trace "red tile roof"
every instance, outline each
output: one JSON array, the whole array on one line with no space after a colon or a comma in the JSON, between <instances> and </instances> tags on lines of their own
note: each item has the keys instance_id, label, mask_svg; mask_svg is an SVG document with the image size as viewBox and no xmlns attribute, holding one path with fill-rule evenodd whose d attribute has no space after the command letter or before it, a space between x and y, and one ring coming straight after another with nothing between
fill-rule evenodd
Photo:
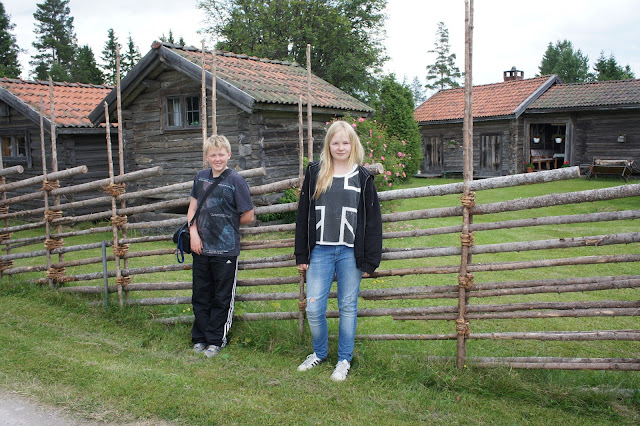
<instances>
[{"instance_id":1,"label":"red tile roof","mask_svg":"<svg viewBox=\"0 0 640 426\"><path fill-rule=\"evenodd\" d=\"M76 83L54 82L53 87L54 112L56 125L60 127L93 127L88 116L113 88L108 86ZM49 83L44 81L28 81L17 79L0 78L0 86L8 91L29 107L39 114L42 101L44 105L44 114L48 119L50 112Z\"/></svg>"},{"instance_id":2,"label":"red tile roof","mask_svg":"<svg viewBox=\"0 0 640 426\"><path fill-rule=\"evenodd\" d=\"M527 108L529 109L579 108L584 107L613 106L618 105L640 105L640 79L634 79L630 80L620 80L556 85L548 90Z\"/></svg>"},{"instance_id":3,"label":"red tile roof","mask_svg":"<svg viewBox=\"0 0 640 426\"><path fill-rule=\"evenodd\" d=\"M529 97L533 95L544 85L553 81L557 77L543 76L529 79L509 81L473 87L473 118L488 117L497 117L513 115ZM457 120L462 120L464 115L464 87L439 91L417 108L414 112L415 119L419 122Z\"/></svg>"},{"instance_id":4,"label":"red tile roof","mask_svg":"<svg viewBox=\"0 0 640 426\"><path fill-rule=\"evenodd\" d=\"M306 102L307 86L307 70L297 64L260 58L220 51L216 51L216 65L217 77L246 93L260 103L291 104L297 105L300 94L304 97L302 102ZM373 109L329 83L312 74L311 78L312 100L312 106L367 112L373 112ZM193 48L185 48L164 43L165 47L200 67L202 60L201 50ZM211 52L205 52L206 69L211 72L211 64L212 56Z\"/></svg>"}]
</instances>

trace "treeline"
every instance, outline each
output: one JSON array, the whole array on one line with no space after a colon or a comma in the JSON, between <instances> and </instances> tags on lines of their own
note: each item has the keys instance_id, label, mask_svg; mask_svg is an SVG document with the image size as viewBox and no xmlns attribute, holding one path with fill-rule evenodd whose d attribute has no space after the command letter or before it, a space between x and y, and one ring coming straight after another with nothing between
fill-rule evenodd
<instances>
[{"instance_id":1,"label":"treeline","mask_svg":"<svg viewBox=\"0 0 640 426\"><path fill-rule=\"evenodd\" d=\"M55 81L77 82L81 83L114 85L116 76L116 52L120 51L121 61L121 72L124 76L137 62L142 57L130 34L124 46L119 41L113 29L108 30L106 41L100 57L101 63L97 62L94 52L89 45L78 42L74 27L74 20L69 7L70 0L46 0L37 4L34 19L34 34L36 38L32 45L36 52L28 63L33 67L30 77L40 80L47 80L50 76ZM0 2L0 77L19 78L23 70L17 58L21 50L12 32L15 27L2 2ZM176 43L170 30L169 37L161 36L161 40ZM185 44L181 38L179 43Z\"/></svg>"}]
</instances>

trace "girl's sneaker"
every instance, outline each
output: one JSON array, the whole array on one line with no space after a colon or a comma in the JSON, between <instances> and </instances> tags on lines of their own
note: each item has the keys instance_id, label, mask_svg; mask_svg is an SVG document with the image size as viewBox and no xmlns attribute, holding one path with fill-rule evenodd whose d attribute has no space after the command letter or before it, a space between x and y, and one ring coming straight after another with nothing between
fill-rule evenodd
<instances>
[{"instance_id":1,"label":"girl's sneaker","mask_svg":"<svg viewBox=\"0 0 640 426\"><path fill-rule=\"evenodd\" d=\"M305 371L310 369L326 361L326 357L325 359L321 359L316 356L315 352L309 355L308 355L304 362L298 366L297 370L300 371Z\"/></svg>"},{"instance_id":2,"label":"girl's sneaker","mask_svg":"<svg viewBox=\"0 0 640 426\"><path fill-rule=\"evenodd\" d=\"M348 374L350 367L350 363L346 360L342 360L336 364L336 366L330 378L334 381L344 381Z\"/></svg>"}]
</instances>

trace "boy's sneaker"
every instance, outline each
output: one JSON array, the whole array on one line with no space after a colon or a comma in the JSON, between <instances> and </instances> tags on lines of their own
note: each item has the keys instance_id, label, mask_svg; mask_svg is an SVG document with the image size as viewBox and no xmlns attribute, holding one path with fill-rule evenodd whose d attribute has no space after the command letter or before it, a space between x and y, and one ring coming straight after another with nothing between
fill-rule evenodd
<instances>
[{"instance_id":1,"label":"boy's sneaker","mask_svg":"<svg viewBox=\"0 0 640 426\"><path fill-rule=\"evenodd\" d=\"M209 345L204 351L204 355L208 358L213 357L219 354L221 349L220 346L213 345Z\"/></svg>"},{"instance_id":2,"label":"boy's sneaker","mask_svg":"<svg viewBox=\"0 0 640 426\"><path fill-rule=\"evenodd\" d=\"M202 352L206 349L207 345L204 343L196 343L193 347L193 351L197 353L201 353Z\"/></svg>"},{"instance_id":3,"label":"boy's sneaker","mask_svg":"<svg viewBox=\"0 0 640 426\"><path fill-rule=\"evenodd\" d=\"M350 368L350 363L346 360L342 360L336 364L336 366L330 378L334 381L343 381L347 378L348 372Z\"/></svg>"},{"instance_id":4,"label":"boy's sneaker","mask_svg":"<svg viewBox=\"0 0 640 426\"><path fill-rule=\"evenodd\" d=\"M297 367L298 372L299 371L306 371L326 361L326 357L325 359L321 359L316 356L315 352L306 357L305 361Z\"/></svg>"}]
</instances>

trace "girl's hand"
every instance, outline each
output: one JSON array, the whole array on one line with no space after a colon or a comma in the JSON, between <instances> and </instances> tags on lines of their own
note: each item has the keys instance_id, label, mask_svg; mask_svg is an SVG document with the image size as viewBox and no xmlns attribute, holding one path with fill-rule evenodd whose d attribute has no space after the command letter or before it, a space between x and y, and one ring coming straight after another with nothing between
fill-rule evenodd
<instances>
[{"instance_id":1,"label":"girl's hand","mask_svg":"<svg viewBox=\"0 0 640 426\"><path fill-rule=\"evenodd\" d=\"M306 272L308 270L309 264L298 264L297 267L298 272L301 273Z\"/></svg>"},{"instance_id":2,"label":"girl's hand","mask_svg":"<svg viewBox=\"0 0 640 426\"><path fill-rule=\"evenodd\" d=\"M370 277L370 274L367 272L363 272L362 274L362 278L366 278Z\"/></svg>"}]
</instances>

